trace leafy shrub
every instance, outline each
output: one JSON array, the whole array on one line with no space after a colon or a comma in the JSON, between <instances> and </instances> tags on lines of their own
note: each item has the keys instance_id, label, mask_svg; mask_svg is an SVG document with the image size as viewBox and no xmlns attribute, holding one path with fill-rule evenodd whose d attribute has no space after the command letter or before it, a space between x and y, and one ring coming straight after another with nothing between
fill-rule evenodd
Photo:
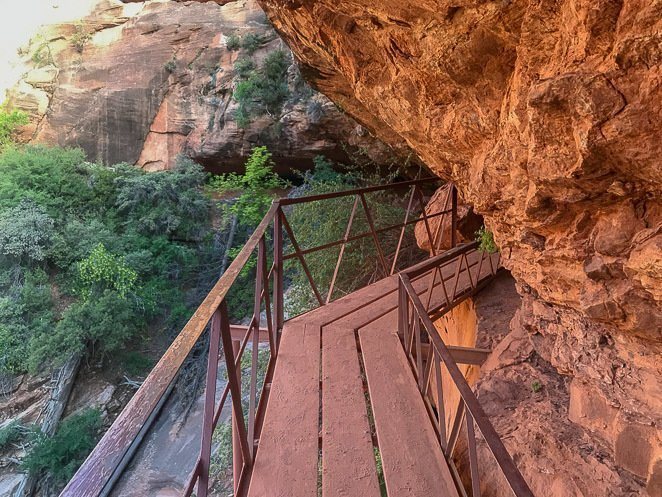
<instances>
[{"instance_id":1,"label":"leafy shrub","mask_svg":"<svg viewBox=\"0 0 662 497\"><path fill-rule=\"evenodd\" d=\"M0 213L0 255L14 258L19 261L32 262L43 261L54 235L54 222L44 209L31 200L25 198L15 207Z\"/></svg>"},{"instance_id":2,"label":"leafy shrub","mask_svg":"<svg viewBox=\"0 0 662 497\"><path fill-rule=\"evenodd\" d=\"M148 357L136 351L127 351L122 357L122 363L127 373L131 376L142 376L149 372L154 367L154 362Z\"/></svg>"},{"instance_id":3,"label":"leafy shrub","mask_svg":"<svg viewBox=\"0 0 662 497\"><path fill-rule=\"evenodd\" d=\"M120 164L110 167L87 163L81 150L27 146L22 148L9 147L0 154L0 371L18 373L64 363L74 352L109 354L122 350L128 341L145 332L151 322L165 333L178 331L182 316L195 307L218 275L220 259L210 224L211 205L204 192L206 175L199 166L182 160L174 170L148 174L132 166Z\"/></svg>"},{"instance_id":4,"label":"leafy shrub","mask_svg":"<svg viewBox=\"0 0 662 497\"><path fill-rule=\"evenodd\" d=\"M9 285L4 285L3 294L0 298L0 369L12 373L18 373L28 370L30 358L33 351L30 344L34 336L48 336L54 328L53 303L47 275L42 270L26 271L12 271L17 275Z\"/></svg>"},{"instance_id":5,"label":"leafy shrub","mask_svg":"<svg viewBox=\"0 0 662 497\"><path fill-rule=\"evenodd\" d=\"M209 202L201 193L206 180L206 175L202 167L187 160L179 160L173 170L150 173L133 169L130 174L122 174L114 181L117 188L116 207L124 219L125 226L140 232L155 235L163 235L185 240L200 240L209 219Z\"/></svg>"},{"instance_id":6,"label":"leafy shrub","mask_svg":"<svg viewBox=\"0 0 662 497\"><path fill-rule=\"evenodd\" d=\"M50 47L50 44L46 41L40 41L32 54L31 59L33 63L39 67L44 65L53 64L53 59Z\"/></svg>"},{"instance_id":7,"label":"leafy shrub","mask_svg":"<svg viewBox=\"0 0 662 497\"><path fill-rule=\"evenodd\" d=\"M87 30L84 23L80 21L75 24L74 33L71 38L71 45L78 53L82 53L86 44L88 43L92 36L92 33Z\"/></svg>"},{"instance_id":8,"label":"leafy shrub","mask_svg":"<svg viewBox=\"0 0 662 497\"><path fill-rule=\"evenodd\" d=\"M14 420L5 426L0 429L0 450L4 450L12 444L16 443L22 438L23 434L23 428L20 422Z\"/></svg>"},{"instance_id":9,"label":"leafy shrub","mask_svg":"<svg viewBox=\"0 0 662 497\"><path fill-rule=\"evenodd\" d=\"M173 73L176 69L177 65L176 64L176 60L173 58L165 63L164 65L164 69L169 73Z\"/></svg>"},{"instance_id":10,"label":"leafy shrub","mask_svg":"<svg viewBox=\"0 0 662 497\"><path fill-rule=\"evenodd\" d=\"M244 129L248 128L250 126L251 120L250 116L248 112L245 108L240 106L235 113L235 121L238 127Z\"/></svg>"},{"instance_id":11,"label":"leafy shrub","mask_svg":"<svg viewBox=\"0 0 662 497\"><path fill-rule=\"evenodd\" d=\"M287 75L288 61L286 53L281 50L269 53L262 66L250 72L245 79L237 84L233 93L233 97L238 103L237 117L245 120L247 116L267 114L274 116L280 113L281 107L290 94L287 83Z\"/></svg>"},{"instance_id":12,"label":"leafy shrub","mask_svg":"<svg viewBox=\"0 0 662 497\"><path fill-rule=\"evenodd\" d=\"M133 292L136 288L137 273L132 269L126 265L124 261L108 252L104 245L100 242L92 251L88 257L78 263L79 281L80 292L85 300L89 300L95 289L98 291L108 289L115 291L121 298L125 298L129 292Z\"/></svg>"},{"instance_id":13,"label":"leafy shrub","mask_svg":"<svg viewBox=\"0 0 662 497\"><path fill-rule=\"evenodd\" d=\"M241 38L240 47L246 51L251 56L262 44L264 42L263 37L258 34L254 33L247 33Z\"/></svg>"},{"instance_id":14,"label":"leafy shrub","mask_svg":"<svg viewBox=\"0 0 662 497\"><path fill-rule=\"evenodd\" d=\"M102 425L100 412L95 409L87 409L81 413L72 415L63 421L53 437L48 437L42 434L38 435L31 449L23 461L23 465L32 475L36 475L44 471L51 475L57 485L62 485L69 480L90 452L96 443Z\"/></svg>"},{"instance_id":15,"label":"leafy shrub","mask_svg":"<svg viewBox=\"0 0 662 497\"><path fill-rule=\"evenodd\" d=\"M286 187L287 183L278 176L273 170L274 165L271 154L266 146L253 148L245 167L245 171L243 175L234 174L220 175L213 178L210 182L210 187L220 192L235 191L242 192L230 209L233 214L237 215L241 223L253 227L257 226L268 210L275 196L273 190Z\"/></svg>"},{"instance_id":16,"label":"leafy shrub","mask_svg":"<svg viewBox=\"0 0 662 497\"><path fill-rule=\"evenodd\" d=\"M226 42L226 46L228 50L233 51L239 50L241 43L241 41L238 35L234 34L232 34L227 38Z\"/></svg>"},{"instance_id":17,"label":"leafy shrub","mask_svg":"<svg viewBox=\"0 0 662 497\"><path fill-rule=\"evenodd\" d=\"M311 123L318 123L324 115L324 108L322 103L319 100L313 99L307 103L306 113Z\"/></svg>"},{"instance_id":18,"label":"leafy shrub","mask_svg":"<svg viewBox=\"0 0 662 497\"><path fill-rule=\"evenodd\" d=\"M234 65L234 69L237 74L240 78L247 78L256 67L255 63L249 58L238 58Z\"/></svg>"},{"instance_id":19,"label":"leafy shrub","mask_svg":"<svg viewBox=\"0 0 662 497\"><path fill-rule=\"evenodd\" d=\"M497 247L493 237L493 234L483 226L476 233L476 239L479 243L479 250L489 253L494 253L498 251L498 247Z\"/></svg>"},{"instance_id":20,"label":"leafy shrub","mask_svg":"<svg viewBox=\"0 0 662 497\"><path fill-rule=\"evenodd\" d=\"M28 124L29 120L27 114L18 110L8 110L7 106L0 106L0 152L10 144L12 143L16 132L19 127Z\"/></svg>"}]
</instances>

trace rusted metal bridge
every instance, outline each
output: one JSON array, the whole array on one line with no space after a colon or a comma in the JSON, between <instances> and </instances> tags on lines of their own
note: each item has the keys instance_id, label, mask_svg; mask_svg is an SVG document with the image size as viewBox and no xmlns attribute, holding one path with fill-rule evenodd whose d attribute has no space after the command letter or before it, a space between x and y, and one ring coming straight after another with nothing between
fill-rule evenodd
<instances>
[{"instance_id":1,"label":"rusted metal bridge","mask_svg":"<svg viewBox=\"0 0 662 497\"><path fill-rule=\"evenodd\" d=\"M489 351L446 345L433 322L489 283L500 267L499 255L479 251L477 243L456 243L457 195L454 187L447 184L445 199L436 213L425 209L426 191L439 185L436 177L374 187L275 201L254 233L61 495L67 497L95 497L109 494L164 403L186 359L198 341L208 335L208 363L199 455L181 496L210 496L210 464L213 445L212 436L225 407L231 408L233 428L233 495L254 497L417 496L481 496L477 436L488 447L515 496L533 497L457 364L481 365ZM310 248L297 239L287 215L295 209L334 199L346 199L348 219L342 238ZM353 292L337 296L343 260L353 241L372 241L378 275ZM254 313L247 327L230 324L227 294L250 260L255 264ZM287 264L299 263L318 305L303 314L285 319ZM373 195L386 195L404 213L402 222L382 227L374 218L369 199ZM305 257L325 249L338 253L330 282L316 281ZM407 243L417 225L427 238L432 253L421 262L415 262L416 243ZM469 474L462 478L454 463L455 449L463 434L466 440ZM242 356L251 355L249 392L242 392ZM263 378L259 378L258 357L260 347L268 351L269 361ZM227 384L220 393L216 389L220 361L226 366ZM356 234L352 230L357 226L368 227ZM248 393L248 409L241 403ZM459 398L451 406L445 398ZM395 234L387 244L383 237Z\"/></svg>"}]
</instances>

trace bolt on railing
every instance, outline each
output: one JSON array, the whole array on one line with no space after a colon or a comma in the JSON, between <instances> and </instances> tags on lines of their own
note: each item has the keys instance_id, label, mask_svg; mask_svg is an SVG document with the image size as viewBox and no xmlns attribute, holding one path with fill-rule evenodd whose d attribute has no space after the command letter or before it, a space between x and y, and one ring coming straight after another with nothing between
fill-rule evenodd
<instances>
[{"instance_id":1,"label":"bolt on railing","mask_svg":"<svg viewBox=\"0 0 662 497\"><path fill-rule=\"evenodd\" d=\"M475 427L477 427L514 495L518 497L533 497L532 493L479 403L464 375L459 368L451 348L445 344L434 324L435 320L442 316L489 282L499 268L499 254L489 254L479 250L477 242L461 245L399 274L398 332L427 409L439 439L440 448L451 466L458 487L466 494L452 460L463 423L466 431L472 497L481 497ZM460 397L452 422L447 417L444 399L449 397L449 392L444 392L443 367ZM427 272L433 272L427 295L419 296L410 281ZM443 298L439 304L433 305L431 298L434 287L442 290ZM453 276L445 277L443 268L456 264Z\"/></svg>"},{"instance_id":2,"label":"bolt on railing","mask_svg":"<svg viewBox=\"0 0 662 497\"><path fill-rule=\"evenodd\" d=\"M183 495L189 497L196 488L196 497L208 496L213 434L229 397L231 398L234 448L234 495L245 495L257 451L271 382L278 354L278 346L285 319L284 302L285 261L298 260L320 307L333 301L337 280L347 245L355 240L372 239L383 277L394 274L398 268L406 227L423 221L432 253L436 254L443 234L444 218L439 218L434 234L429 220L442 216L450 216L450 226L456 227L457 204L455 188L450 185L443 207L437 212L427 213L422 186L438 183L438 178L427 178L386 185L294 198L276 200L234 260L209 293L127 405L62 492L62 497L95 497L109 495L168 396L186 359L208 328L209 332L209 345L200 451L186 484ZM287 210L301 205L341 197L354 198L353 206L342 238L313 247L301 248L287 216ZM247 327L230 324L227 294L257 250L253 314ZM402 222L377 228L366 196L373 192L398 192L407 191L407 208ZM339 253L326 296L322 295L306 261L306 255L330 248L339 248ZM248 409L242 405L241 361L250 343L251 361ZM261 390L258 395L258 356L261 343L268 344L269 359ZM393 230L400 230L395 252L387 255L379 235ZM360 204L370 228L358 234L350 234ZM219 398L216 389L221 354L227 374L227 381ZM292 249L290 253L284 253L286 236ZM450 243L455 244L455 233L453 228Z\"/></svg>"}]
</instances>

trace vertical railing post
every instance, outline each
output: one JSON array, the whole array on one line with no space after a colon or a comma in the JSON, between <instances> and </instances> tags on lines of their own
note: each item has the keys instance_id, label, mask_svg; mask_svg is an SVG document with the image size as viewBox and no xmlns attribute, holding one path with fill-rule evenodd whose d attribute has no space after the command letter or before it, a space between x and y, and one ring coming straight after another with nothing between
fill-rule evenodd
<instances>
[{"instance_id":1,"label":"vertical railing post","mask_svg":"<svg viewBox=\"0 0 662 497\"><path fill-rule=\"evenodd\" d=\"M451 211L451 248L454 248L457 244L457 236L456 232L457 228L457 189L455 185L451 183L451 200L452 204Z\"/></svg>"},{"instance_id":2,"label":"vertical railing post","mask_svg":"<svg viewBox=\"0 0 662 497\"><path fill-rule=\"evenodd\" d=\"M235 495L236 495L239 487L241 473L243 468L243 458L241 450L241 442L238 427L237 413L233 410L232 413L232 436L233 470L233 482ZM241 342L238 340L233 340L232 345L233 361L235 361L239 354L241 346ZM241 385L241 368L237 368L236 374L237 382Z\"/></svg>"},{"instance_id":3,"label":"vertical railing post","mask_svg":"<svg viewBox=\"0 0 662 497\"><path fill-rule=\"evenodd\" d=\"M367 201L363 193L359 193L360 198L372 236L381 266L384 272L384 277L389 276L389 271L383 251L376 231L374 222L368 206Z\"/></svg>"},{"instance_id":4,"label":"vertical railing post","mask_svg":"<svg viewBox=\"0 0 662 497\"><path fill-rule=\"evenodd\" d=\"M243 413L241 390L240 375L240 367L235 366L235 358L230 356L228 353L224 353L228 378L228 383L232 401L233 411L235 415L237 434L239 439L244 465L252 466L251 453L249 449L247 433ZM224 300L220 303L221 331L221 340L224 351L230 351L233 347L226 301Z\"/></svg>"},{"instance_id":5,"label":"vertical railing post","mask_svg":"<svg viewBox=\"0 0 662 497\"><path fill-rule=\"evenodd\" d=\"M470 472L471 476L472 497L481 497L480 486L480 482L478 468L478 462L476 442L473 417L469 410L466 410L466 419L467 437L469 457Z\"/></svg>"},{"instance_id":6,"label":"vertical railing post","mask_svg":"<svg viewBox=\"0 0 662 497\"><path fill-rule=\"evenodd\" d=\"M408 314L408 303L407 294L401 278L406 276L402 275L398 280L398 334L403 344L407 343L408 335L408 323L409 319Z\"/></svg>"},{"instance_id":7,"label":"vertical railing post","mask_svg":"<svg viewBox=\"0 0 662 497\"><path fill-rule=\"evenodd\" d=\"M282 232L281 207L276 210L274 217L273 249L274 251L273 258L274 269L273 300L273 319L272 321L273 325L274 343L278 346L278 338L283 326L284 320L284 313L283 264L283 239Z\"/></svg>"},{"instance_id":8,"label":"vertical railing post","mask_svg":"<svg viewBox=\"0 0 662 497\"><path fill-rule=\"evenodd\" d=\"M255 421L257 398L257 379L259 355L259 336L261 324L261 296L263 289L263 276L265 265L264 260L266 257L266 245L263 237L258 245L258 257L256 273L254 304L252 344L251 354L252 358L251 362L250 385L249 390L250 392L248 418L248 438L251 460L254 460L255 450ZM265 294L269 288L264 288Z\"/></svg>"},{"instance_id":9,"label":"vertical railing post","mask_svg":"<svg viewBox=\"0 0 662 497\"><path fill-rule=\"evenodd\" d=\"M203 417L202 438L200 454L200 469L197 492L197 497L207 497L208 491L212 436L214 428L214 420L215 400L218 366L221 325L221 316L218 309L213 315L211 320L208 362L206 379L204 412Z\"/></svg>"}]
</instances>

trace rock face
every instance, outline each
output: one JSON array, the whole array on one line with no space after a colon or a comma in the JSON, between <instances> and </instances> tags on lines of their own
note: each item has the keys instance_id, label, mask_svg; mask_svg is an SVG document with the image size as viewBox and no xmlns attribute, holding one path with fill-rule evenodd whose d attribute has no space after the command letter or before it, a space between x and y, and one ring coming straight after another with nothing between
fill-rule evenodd
<instances>
[{"instance_id":1,"label":"rock face","mask_svg":"<svg viewBox=\"0 0 662 497\"><path fill-rule=\"evenodd\" d=\"M650 495L660 495L662 399L662 313L660 305L662 282L662 163L662 3L658 0L588 0L481 2L434 0L413 1L263 0L259 1L300 62L302 73L320 90L378 136L391 144L407 143L436 174L455 181L464 199L485 219L524 298L518 318L535 353L570 385L566 393L550 400L561 405L552 438L579 426L606 447L597 457L615 469L604 485L622 473L629 483L614 488L635 488L602 495L638 495L646 486ZM563 490L563 495L596 495L597 489L579 486ZM574 460L555 461L554 470L564 471Z\"/></svg>"},{"instance_id":2,"label":"rock face","mask_svg":"<svg viewBox=\"0 0 662 497\"><path fill-rule=\"evenodd\" d=\"M237 103L233 98L233 90L239 79L234 66L238 60L249 60L258 67L269 53L283 49L289 62L292 55L269 24L263 12L253 0L183 4L172 2L143 2L124 4L116 0L100 0L89 16L78 22L46 26L22 52L31 68L9 95L13 104L28 111L33 117L27 138L43 143L82 147L91 159L110 164L120 162L134 163L148 170L157 170L172 166L178 154L184 153L215 171L226 170L242 164L253 146L267 145L283 169L309 165L314 155L323 154L336 159L346 158L345 145L351 150L366 150L378 162L386 159L388 150L326 98L310 89L292 64L283 81L289 95L277 115L257 115L240 128L235 117ZM247 35L257 35L260 41L250 51L227 43L230 39L239 41Z\"/></svg>"}]
</instances>

